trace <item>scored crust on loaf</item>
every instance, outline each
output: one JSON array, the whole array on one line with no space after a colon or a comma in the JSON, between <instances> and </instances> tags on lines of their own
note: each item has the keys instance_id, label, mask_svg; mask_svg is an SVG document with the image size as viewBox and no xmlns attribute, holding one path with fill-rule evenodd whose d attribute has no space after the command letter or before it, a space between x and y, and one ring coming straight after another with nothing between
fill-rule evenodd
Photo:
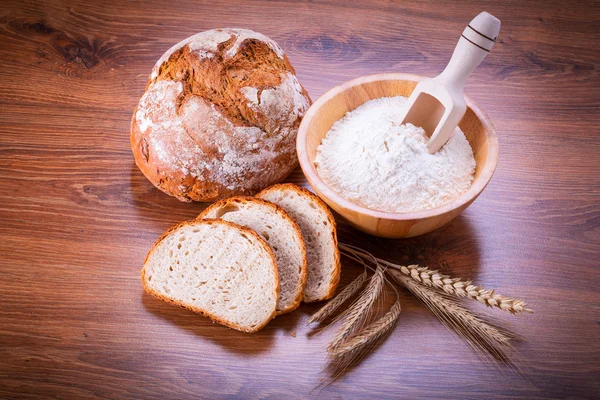
<instances>
[{"instance_id":1,"label":"scored crust on loaf","mask_svg":"<svg viewBox=\"0 0 600 400\"><path fill-rule=\"evenodd\" d=\"M307 248L308 270L307 283L304 292L304 302L313 302L326 300L332 297L339 282L341 270L335 220L326 204L319 198L307 190L292 184L279 184L270 187L258 193L257 197L264 199L276 204L285 210L298 224L302 233Z\"/></svg>"},{"instance_id":2,"label":"scored crust on loaf","mask_svg":"<svg viewBox=\"0 0 600 400\"><path fill-rule=\"evenodd\" d=\"M154 243L145 260L141 275L144 288L148 293L160 299L206 316L219 323L244 332L255 332L265 326L275 315L279 289L279 281L275 257L269 246L252 230L221 220L195 220L181 223L168 230Z\"/></svg>"},{"instance_id":3,"label":"scored crust on loaf","mask_svg":"<svg viewBox=\"0 0 600 400\"><path fill-rule=\"evenodd\" d=\"M211 201L237 194L252 194L285 178L296 167L295 140L301 119L310 104L310 99L296 78L294 69L280 47L274 41L263 35L246 29L217 29L199 33L180 42L165 53L154 67L147 87L133 115L131 126L131 146L138 167L156 187L182 201Z\"/></svg>"},{"instance_id":4,"label":"scored crust on loaf","mask_svg":"<svg viewBox=\"0 0 600 400\"><path fill-rule=\"evenodd\" d=\"M277 307L277 313L282 314L296 309L302 300L307 277L307 258L305 246L300 229L294 220L287 215L284 210L267 201L250 197L232 197L213 204L203 211L197 218L219 218L252 229L268 243L275 255L280 282L280 292Z\"/></svg>"}]
</instances>

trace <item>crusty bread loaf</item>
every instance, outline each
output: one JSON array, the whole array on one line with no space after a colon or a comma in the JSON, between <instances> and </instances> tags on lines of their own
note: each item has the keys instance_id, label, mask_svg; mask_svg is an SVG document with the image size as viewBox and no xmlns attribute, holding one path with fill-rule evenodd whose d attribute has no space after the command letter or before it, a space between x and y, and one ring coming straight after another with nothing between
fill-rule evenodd
<instances>
[{"instance_id":1,"label":"crusty bread loaf","mask_svg":"<svg viewBox=\"0 0 600 400\"><path fill-rule=\"evenodd\" d=\"M307 259L304 241L298 225L279 207L266 201L250 197L232 197L213 204L203 211L198 218L220 218L249 228L255 231L269 244L275 255L280 282L280 292L277 307L277 313L281 314L289 312L297 308L301 301L307 277Z\"/></svg>"},{"instance_id":2,"label":"crusty bread loaf","mask_svg":"<svg viewBox=\"0 0 600 400\"><path fill-rule=\"evenodd\" d=\"M308 270L307 283L304 292L304 302L314 302L331 298L335 292L340 278L340 256L337 239L335 221L326 204L316 196L307 190L292 184L278 184L265 189L256 196L276 204L285 210L298 224L302 233L307 248Z\"/></svg>"},{"instance_id":3,"label":"crusty bread loaf","mask_svg":"<svg viewBox=\"0 0 600 400\"><path fill-rule=\"evenodd\" d=\"M145 92L134 113L131 125L131 146L137 165L147 178L162 191L183 201L211 201L237 194L252 194L285 178L296 167L295 139L301 119L310 104L310 99L296 78L294 69L280 47L274 41L263 35L246 29L218 29L202 32L190 37L175 45L163 55L155 65Z\"/></svg>"},{"instance_id":4,"label":"crusty bread loaf","mask_svg":"<svg viewBox=\"0 0 600 400\"><path fill-rule=\"evenodd\" d=\"M166 301L202 314L222 324L244 332L255 332L265 326L275 315L279 289L279 283L275 257L268 245L252 230L221 220L197 220L182 223L165 232L154 244L147 256L141 274L144 287L149 294Z\"/></svg>"}]
</instances>

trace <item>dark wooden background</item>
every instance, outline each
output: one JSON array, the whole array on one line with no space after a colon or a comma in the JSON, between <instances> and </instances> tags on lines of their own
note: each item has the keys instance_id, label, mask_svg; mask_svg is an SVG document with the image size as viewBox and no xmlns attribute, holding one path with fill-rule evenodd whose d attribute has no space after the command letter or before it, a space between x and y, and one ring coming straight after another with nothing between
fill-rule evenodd
<instances>
[{"instance_id":1,"label":"dark wooden background","mask_svg":"<svg viewBox=\"0 0 600 400\"><path fill-rule=\"evenodd\" d=\"M600 32L599 2L513 2L291 1L221 2L171 1L137 2L87 1L2 1L0 8L0 398L220 398L227 397L287 399L304 398L600 398L600 180ZM230 330L189 312L165 304L143 294L139 274L145 254L159 234L174 223L196 216L205 205L181 203L155 189L136 168L129 147L129 121L155 61L174 43L198 31L220 27L247 27L271 36L284 48L313 99L343 81L366 74L390 71L435 75L444 67L465 24L483 9L503 20L499 43L470 80L465 90L488 112L498 131L501 157L493 180L479 199L455 221L434 233L413 240L381 240L362 235L340 221L340 240L360 244L390 260L421 262L527 300L536 314L520 317L494 313L498 321L511 324L523 338L512 354L522 376L483 362L469 347L450 333L418 302L403 292L403 313L393 335L357 368L327 388L317 391L330 331L309 338L305 322L316 306L302 306L297 312L279 318L254 336ZM347 282L357 269L345 261L342 280ZM301 171L296 169L289 180L305 185Z\"/></svg>"}]
</instances>

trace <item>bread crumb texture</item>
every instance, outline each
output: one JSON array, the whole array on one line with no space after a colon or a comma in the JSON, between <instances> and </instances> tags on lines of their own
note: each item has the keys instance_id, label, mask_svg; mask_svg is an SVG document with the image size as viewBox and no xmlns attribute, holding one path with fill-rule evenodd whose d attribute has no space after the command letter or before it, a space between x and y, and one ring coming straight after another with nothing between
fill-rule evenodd
<instances>
[{"instance_id":1,"label":"bread crumb texture","mask_svg":"<svg viewBox=\"0 0 600 400\"><path fill-rule=\"evenodd\" d=\"M289 215L282 209L267 201L251 197L232 197L213 204L202 212L198 218L220 219L231 222L254 230L271 248L275 256L280 283L280 292L276 311L280 314L290 312L297 308L301 301L307 278L307 258L305 244L299 227Z\"/></svg>"},{"instance_id":2,"label":"bread crumb texture","mask_svg":"<svg viewBox=\"0 0 600 400\"><path fill-rule=\"evenodd\" d=\"M278 294L278 278L274 256L266 245L253 231L222 221L188 221L173 228L160 238L148 254L142 273L142 280L146 291L156 297L210 317L215 321L241 331L252 332L258 330L267 324L274 316Z\"/></svg>"},{"instance_id":3,"label":"bread crumb texture","mask_svg":"<svg viewBox=\"0 0 600 400\"><path fill-rule=\"evenodd\" d=\"M340 275L340 256L338 248L335 220L328 208L318 197L306 190L292 184L287 183L272 186L259 193L256 197L275 203L285 211L299 226L306 248L308 276L304 291L304 302L312 302L326 300L332 296L338 284Z\"/></svg>"},{"instance_id":4,"label":"bread crumb texture","mask_svg":"<svg viewBox=\"0 0 600 400\"><path fill-rule=\"evenodd\" d=\"M241 29L217 29L199 33L184 40L167 51L155 65L145 92L136 108L132 122L131 145L137 164L147 178L161 190L183 201L211 201L239 194L252 194L285 178L296 167L295 140L301 119L310 104L310 99L296 78L294 69L280 47L268 37L253 31Z\"/></svg>"}]
</instances>

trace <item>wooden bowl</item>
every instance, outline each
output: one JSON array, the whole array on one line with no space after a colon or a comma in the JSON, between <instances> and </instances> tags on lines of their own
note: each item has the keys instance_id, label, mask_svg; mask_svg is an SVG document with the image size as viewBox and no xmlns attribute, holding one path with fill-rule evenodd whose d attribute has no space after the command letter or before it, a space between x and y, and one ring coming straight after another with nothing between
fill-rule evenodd
<instances>
[{"instance_id":1,"label":"wooden bowl","mask_svg":"<svg viewBox=\"0 0 600 400\"><path fill-rule=\"evenodd\" d=\"M421 235L432 231L448 223L473 202L490 181L498 160L498 143L494 128L487 115L470 98L466 98L468 108L459 125L465 135L473 150L476 162L475 176L472 186L458 198L442 206L422 211L397 213L373 210L363 207L343 198L327 186L317 174L314 163L317 148L335 121L342 118L346 112L351 111L367 101L376 98L402 95L408 97L421 77L416 75L399 73L388 73L360 77L333 88L317 100L308 110L301 123L297 138L297 151L300 164L307 179L318 195L333 209L360 230L376 236L392 238L403 238Z\"/></svg>"}]
</instances>

